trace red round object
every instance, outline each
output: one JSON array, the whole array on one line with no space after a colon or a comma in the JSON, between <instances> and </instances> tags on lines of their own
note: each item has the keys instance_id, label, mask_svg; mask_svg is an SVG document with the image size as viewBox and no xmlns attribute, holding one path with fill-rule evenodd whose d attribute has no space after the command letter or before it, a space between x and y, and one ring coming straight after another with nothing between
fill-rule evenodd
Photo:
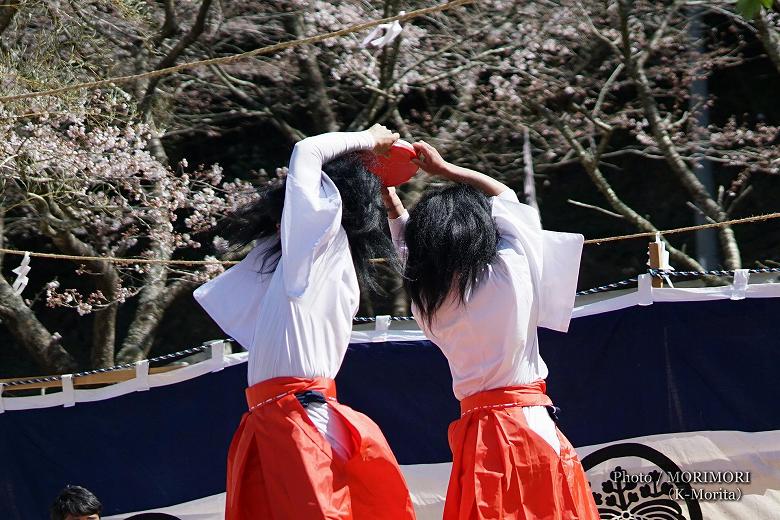
<instances>
[{"instance_id":1,"label":"red round object","mask_svg":"<svg viewBox=\"0 0 780 520\"><path fill-rule=\"evenodd\" d=\"M398 139L391 147L388 153L384 155L377 155L375 164L370 168L371 172L378 176L382 181L385 186L397 186L407 181L417 173L418 166L410 161L416 157L416 152L411 144L403 140Z\"/></svg>"}]
</instances>

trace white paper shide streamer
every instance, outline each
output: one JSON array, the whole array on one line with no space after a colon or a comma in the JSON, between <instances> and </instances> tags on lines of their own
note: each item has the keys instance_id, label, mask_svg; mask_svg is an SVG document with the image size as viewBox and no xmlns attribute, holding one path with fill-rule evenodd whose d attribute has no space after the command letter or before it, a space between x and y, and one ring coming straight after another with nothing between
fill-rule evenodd
<instances>
[{"instance_id":1,"label":"white paper shide streamer","mask_svg":"<svg viewBox=\"0 0 780 520\"><path fill-rule=\"evenodd\" d=\"M21 295L21 294L27 285L29 280L27 276L31 269L29 265L30 261L30 256L29 252L26 252L19 267L12 270L17 276L12 286L13 291L17 295Z\"/></svg>"},{"instance_id":2,"label":"white paper shide streamer","mask_svg":"<svg viewBox=\"0 0 780 520\"><path fill-rule=\"evenodd\" d=\"M391 23L381 24L375 27L364 39L361 44L361 47L367 47L380 48L386 46L398 37L401 33L403 29L399 21L396 20ZM398 15L404 15L406 11L401 11Z\"/></svg>"}]
</instances>

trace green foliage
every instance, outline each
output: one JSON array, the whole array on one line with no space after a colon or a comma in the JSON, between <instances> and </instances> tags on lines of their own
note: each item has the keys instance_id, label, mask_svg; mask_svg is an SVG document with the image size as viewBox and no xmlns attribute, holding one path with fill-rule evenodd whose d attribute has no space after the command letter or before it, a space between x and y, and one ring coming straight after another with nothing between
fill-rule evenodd
<instances>
[{"instance_id":1,"label":"green foliage","mask_svg":"<svg viewBox=\"0 0 780 520\"><path fill-rule=\"evenodd\" d=\"M747 19L753 19L758 15L762 7L766 9L771 9L775 0L737 0L736 8L741 15Z\"/></svg>"}]
</instances>

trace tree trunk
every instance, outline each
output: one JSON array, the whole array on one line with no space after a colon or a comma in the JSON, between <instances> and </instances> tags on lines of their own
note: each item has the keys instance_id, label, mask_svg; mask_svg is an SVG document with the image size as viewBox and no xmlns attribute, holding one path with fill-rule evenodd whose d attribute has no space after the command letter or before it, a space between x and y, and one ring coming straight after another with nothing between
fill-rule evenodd
<instances>
[{"instance_id":1,"label":"tree trunk","mask_svg":"<svg viewBox=\"0 0 780 520\"><path fill-rule=\"evenodd\" d=\"M357 131L366 127L369 123L374 122L383 108L387 103L387 97L380 92L388 92L394 81L396 67L398 54L403 35L401 33L392 43L391 47L384 47L379 61L380 73L378 89L373 91L370 100L350 124L348 128L351 131ZM386 0L384 7L383 17L389 17L399 12L399 4L398 0ZM392 115L392 110L387 114ZM397 99L394 105L397 106Z\"/></svg>"},{"instance_id":2,"label":"tree trunk","mask_svg":"<svg viewBox=\"0 0 780 520\"><path fill-rule=\"evenodd\" d=\"M114 302L104 308L94 312L92 337L91 368L105 368L114 365L114 358L116 335L116 321L118 309L118 303Z\"/></svg>"},{"instance_id":3,"label":"tree trunk","mask_svg":"<svg viewBox=\"0 0 780 520\"><path fill-rule=\"evenodd\" d=\"M397 275L393 275L394 292L392 316L406 316L410 315L410 304L408 295L402 283L401 276Z\"/></svg>"},{"instance_id":4,"label":"tree trunk","mask_svg":"<svg viewBox=\"0 0 780 520\"><path fill-rule=\"evenodd\" d=\"M318 53L316 47L311 46L297 51L298 61L309 88L308 97L308 104L315 127L319 133L338 131L340 127L330 104L325 81L322 75L317 57ZM305 32L301 18L298 14L290 14L285 17L285 29L296 38L302 38Z\"/></svg>"},{"instance_id":5,"label":"tree trunk","mask_svg":"<svg viewBox=\"0 0 780 520\"><path fill-rule=\"evenodd\" d=\"M524 137L523 154L523 161L524 169L523 180L524 178L523 186L525 202L530 206L539 211L538 203L536 195L534 172L529 130L526 126L523 130Z\"/></svg>"},{"instance_id":6,"label":"tree trunk","mask_svg":"<svg viewBox=\"0 0 780 520\"><path fill-rule=\"evenodd\" d=\"M109 303L106 307L95 312L93 318L92 345L91 354L92 368L105 368L113 365L114 359L116 327L116 322L118 307L116 291L120 283L120 278L115 266L107 261L85 261L91 270L97 274L96 288L100 291ZM55 228L50 225L45 225L42 230L49 235L57 248L65 254L84 256L97 256L97 253L91 245L85 243L70 232ZM60 217L64 217L63 213L55 203L51 202L49 206Z\"/></svg>"},{"instance_id":7,"label":"tree trunk","mask_svg":"<svg viewBox=\"0 0 780 520\"><path fill-rule=\"evenodd\" d=\"M116 357L117 363L135 362L143 359L147 356L151 346L153 337L166 310L164 295L165 287L148 287L143 290L140 297L140 302L126 336Z\"/></svg>"},{"instance_id":8,"label":"tree trunk","mask_svg":"<svg viewBox=\"0 0 780 520\"><path fill-rule=\"evenodd\" d=\"M168 267L164 264L150 264L144 280L144 286L139 297L139 304L125 339L120 350L117 355L117 362L124 363L138 361L146 357L151 346L153 336L157 329L166 309L172 300L171 289L167 287L168 277ZM154 253L153 258L161 260L169 260L171 256L171 246L156 240L151 245L151 249Z\"/></svg>"},{"instance_id":9,"label":"tree trunk","mask_svg":"<svg viewBox=\"0 0 780 520\"><path fill-rule=\"evenodd\" d=\"M40 367L46 374L72 372L76 370L77 364L73 358L59 343L59 336L49 332L25 303L22 297L14 293L12 287L4 278L0 276L0 317L4 326L8 329L19 344L25 348Z\"/></svg>"}]
</instances>

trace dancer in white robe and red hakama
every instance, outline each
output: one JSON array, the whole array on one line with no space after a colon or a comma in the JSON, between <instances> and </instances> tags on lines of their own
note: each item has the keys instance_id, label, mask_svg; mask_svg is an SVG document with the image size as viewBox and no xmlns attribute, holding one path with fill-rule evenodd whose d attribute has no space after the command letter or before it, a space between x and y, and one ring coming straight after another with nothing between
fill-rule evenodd
<instances>
[{"instance_id":1,"label":"dancer in white robe and red hakama","mask_svg":"<svg viewBox=\"0 0 780 520\"><path fill-rule=\"evenodd\" d=\"M375 245L365 241L380 241L386 216L381 209L379 181L366 169L360 151L385 151L399 136L376 124L370 131L326 134L304 139L294 147L285 183L262 191L259 203L238 211L229 229L239 230L236 242L245 243L259 237L258 243L244 260L194 292L197 300L221 328L249 351L247 400L249 411L244 415L231 443L228 460L226 520L388 519L414 519L412 503L402 473L380 429L372 420L337 401L334 380L346 352L359 302L358 277L368 272L353 253L368 257L378 254ZM389 237L385 237L387 251L394 252Z\"/></svg>"},{"instance_id":2,"label":"dancer in white robe and red hakama","mask_svg":"<svg viewBox=\"0 0 780 520\"><path fill-rule=\"evenodd\" d=\"M557 428L549 413L552 402L545 392L546 365L540 356L536 328L544 327L563 332L567 331L575 296L583 239L581 235L542 231L538 211L518 201L516 194L503 184L483 174L447 163L430 144L415 143L419 166L428 172L459 184L425 193L409 215L392 188L384 192L394 242L406 264L405 275L414 315L427 337L443 351L451 368L455 396L461 401L461 417L451 424L448 437L454 459L444 512L444 520L504 519L599 519L584 471L571 444Z\"/></svg>"}]
</instances>

